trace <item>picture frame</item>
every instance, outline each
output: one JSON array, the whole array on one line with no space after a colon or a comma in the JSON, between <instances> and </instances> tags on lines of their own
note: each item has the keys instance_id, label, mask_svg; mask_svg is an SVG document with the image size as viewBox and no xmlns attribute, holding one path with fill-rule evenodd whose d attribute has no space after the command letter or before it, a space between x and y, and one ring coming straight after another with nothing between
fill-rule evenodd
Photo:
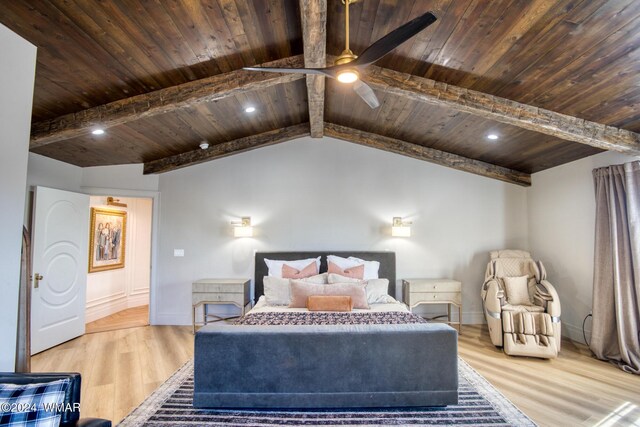
<instances>
[{"instance_id":1,"label":"picture frame","mask_svg":"<svg viewBox=\"0 0 640 427\"><path fill-rule=\"evenodd\" d=\"M89 251L89 262L88 273L125 268L126 238L126 225L127 211L114 210L99 208L91 208L90 234Z\"/></svg>"}]
</instances>

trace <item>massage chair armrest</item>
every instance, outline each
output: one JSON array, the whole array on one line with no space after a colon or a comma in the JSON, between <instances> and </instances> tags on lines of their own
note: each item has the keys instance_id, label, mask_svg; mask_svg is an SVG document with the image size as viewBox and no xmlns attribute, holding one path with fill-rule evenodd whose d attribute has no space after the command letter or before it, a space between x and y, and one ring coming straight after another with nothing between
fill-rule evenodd
<instances>
[{"instance_id":1,"label":"massage chair armrest","mask_svg":"<svg viewBox=\"0 0 640 427\"><path fill-rule=\"evenodd\" d=\"M489 330L489 334L492 342L495 346L502 347L503 343L502 322L502 305L504 302L504 291L500 285L499 281L494 278L489 278L484 284L481 291L481 295L483 302L484 312Z\"/></svg>"},{"instance_id":2,"label":"massage chair armrest","mask_svg":"<svg viewBox=\"0 0 640 427\"><path fill-rule=\"evenodd\" d=\"M502 301L504 301L504 292L498 282L495 278L491 278L486 281L483 286L481 294L482 298L484 302L485 309L490 313L498 314L498 319L501 311Z\"/></svg>"},{"instance_id":3,"label":"massage chair armrest","mask_svg":"<svg viewBox=\"0 0 640 427\"><path fill-rule=\"evenodd\" d=\"M543 296L546 301L546 312L550 315L555 318L560 318L561 314L561 305L559 297L557 292L554 286L550 282L546 280L542 280L538 286L541 286L543 289Z\"/></svg>"}]
</instances>

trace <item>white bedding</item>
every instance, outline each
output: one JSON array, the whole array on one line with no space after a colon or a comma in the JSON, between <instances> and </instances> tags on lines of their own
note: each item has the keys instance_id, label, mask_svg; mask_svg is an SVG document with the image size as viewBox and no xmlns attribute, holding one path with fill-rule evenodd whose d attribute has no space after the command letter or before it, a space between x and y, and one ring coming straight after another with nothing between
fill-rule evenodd
<instances>
[{"instance_id":1,"label":"white bedding","mask_svg":"<svg viewBox=\"0 0 640 427\"><path fill-rule=\"evenodd\" d=\"M259 297L257 304L246 314L252 313L269 312L306 312L309 310L305 308L290 308L286 306L268 306L264 295ZM391 311L404 312L409 312L407 306L401 302L395 301L394 303L370 304L370 309L353 309L353 312L387 312Z\"/></svg>"}]
</instances>

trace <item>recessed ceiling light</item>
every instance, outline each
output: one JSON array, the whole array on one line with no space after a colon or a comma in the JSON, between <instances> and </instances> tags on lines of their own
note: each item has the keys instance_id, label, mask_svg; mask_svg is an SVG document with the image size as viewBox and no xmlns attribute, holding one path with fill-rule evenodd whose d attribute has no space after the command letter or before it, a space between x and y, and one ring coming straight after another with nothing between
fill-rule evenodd
<instances>
[{"instance_id":1,"label":"recessed ceiling light","mask_svg":"<svg viewBox=\"0 0 640 427\"><path fill-rule=\"evenodd\" d=\"M495 140L499 139L499 136L496 134L488 134L486 137L491 140Z\"/></svg>"},{"instance_id":2,"label":"recessed ceiling light","mask_svg":"<svg viewBox=\"0 0 640 427\"><path fill-rule=\"evenodd\" d=\"M256 111L256 108L252 106L245 108L245 112L248 113L252 113Z\"/></svg>"},{"instance_id":3,"label":"recessed ceiling light","mask_svg":"<svg viewBox=\"0 0 640 427\"><path fill-rule=\"evenodd\" d=\"M94 135L101 135L105 133L106 132L102 129L99 128L92 131L93 136Z\"/></svg>"},{"instance_id":4,"label":"recessed ceiling light","mask_svg":"<svg viewBox=\"0 0 640 427\"><path fill-rule=\"evenodd\" d=\"M199 147L203 150L205 150L209 148L209 143L205 141L202 141L199 145Z\"/></svg>"}]
</instances>

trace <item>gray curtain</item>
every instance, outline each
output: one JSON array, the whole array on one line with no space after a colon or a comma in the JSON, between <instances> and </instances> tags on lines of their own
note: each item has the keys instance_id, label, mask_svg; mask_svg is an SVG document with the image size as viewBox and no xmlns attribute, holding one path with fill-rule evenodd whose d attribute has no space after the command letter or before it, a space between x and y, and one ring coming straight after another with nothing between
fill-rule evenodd
<instances>
[{"instance_id":1,"label":"gray curtain","mask_svg":"<svg viewBox=\"0 0 640 427\"><path fill-rule=\"evenodd\" d=\"M627 372L640 374L640 160L628 163L600 168L593 170L596 198L596 218L593 298L593 322L590 348L599 359L610 361Z\"/></svg>"}]
</instances>

